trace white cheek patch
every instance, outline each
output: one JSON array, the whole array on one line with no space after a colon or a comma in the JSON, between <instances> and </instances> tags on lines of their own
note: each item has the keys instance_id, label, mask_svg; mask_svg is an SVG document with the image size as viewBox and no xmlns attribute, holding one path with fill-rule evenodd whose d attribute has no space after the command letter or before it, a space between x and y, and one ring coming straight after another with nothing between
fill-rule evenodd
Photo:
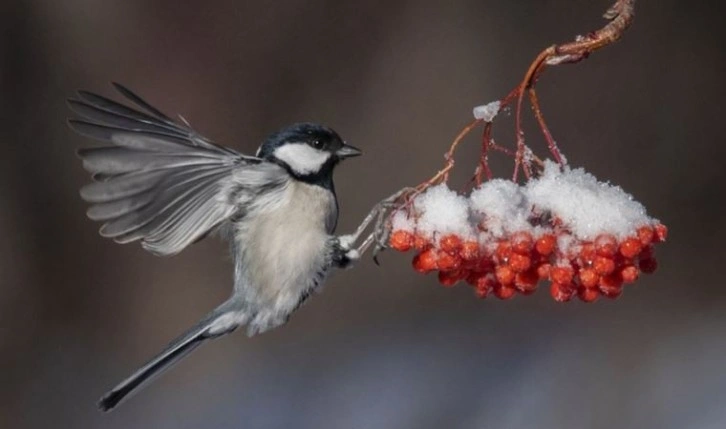
<instances>
[{"instance_id":1,"label":"white cheek patch","mask_svg":"<svg viewBox=\"0 0 726 429\"><path fill-rule=\"evenodd\" d=\"M315 149L304 143L290 143L277 148L274 152L274 156L286 164L296 173L302 175L317 173L332 155L328 152L322 151Z\"/></svg>"}]
</instances>

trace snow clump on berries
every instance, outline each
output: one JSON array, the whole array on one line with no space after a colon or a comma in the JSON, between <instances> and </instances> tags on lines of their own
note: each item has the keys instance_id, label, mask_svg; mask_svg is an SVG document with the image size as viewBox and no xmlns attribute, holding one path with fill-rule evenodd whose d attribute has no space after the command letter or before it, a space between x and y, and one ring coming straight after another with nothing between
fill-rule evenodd
<instances>
[{"instance_id":1,"label":"snow clump on berries","mask_svg":"<svg viewBox=\"0 0 726 429\"><path fill-rule=\"evenodd\" d=\"M413 232L416 226L415 221L406 214L405 211L398 211L393 214L391 221L391 229L394 231L398 231Z\"/></svg>"},{"instance_id":2,"label":"snow clump on berries","mask_svg":"<svg viewBox=\"0 0 726 429\"><path fill-rule=\"evenodd\" d=\"M471 193L470 199L474 217L480 218L480 222L485 230L494 237L499 238L515 231L532 229L528 219L531 212L531 206L523 189L513 182L505 179L493 179L483 184Z\"/></svg>"},{"instance_id":3,"label":"snow clump on berries","mask_svg":"<svg viewBox=\"0 0 726 429\"><path fill-rule=\"evenodd\" d=\"M550 295L557 301L564 302L576 297L585 302L593 302L600 297L613 298L620 296L624 285L635 282L641 273L651 274L657 267L653 246L666 240L667 228L646 214L645 208L619 187L601 182L582 169L571 169L547 161L540 176L520 185L508 180L498 179L487 181L466 197L451 190L444 184L430 187L393 213L390 219L389 247L402 252L414 249L417 253L413 261L414 270L423 273L437 271L440 283L448 288L463 280L473 287L477 296L483 298L491 294L501 299L509 299L517 294L530 295L536 290L539 282L550 281Z\"/></svg>"},{"instance_id":4,"label":"snow clump on berries","mask_svg":"<svg viewBox=\"0 0 726 429\"><path fill-rule=\"evenodd\" d=\"M599 234L608 233L622 239L634 233L638 227L658 223L647 216L645 207L624 191L621 187L598 181L595 177L581 168L571 169L565 167L563 172L555 162L547 161L543 175L528 182L524 191L534 209L542 213L548 213L560 219L569 230L579 239L594 240Z\"/></svg>"},{"instance_id":5,"label":"snow clump on berries","mask_svg":"<svg viewBox=\"0 0 726 429\"><path fill-rule=\"evenodd\" d=\"M414 209L417 215L416 229L419 234L428 239L436 238L435 235L455 234L463 238L474 237L473 228L469 220L469 202L467 198L451 190L446 185L442 184L430 188L414 200Z\"/></svg>"}]
</instances>

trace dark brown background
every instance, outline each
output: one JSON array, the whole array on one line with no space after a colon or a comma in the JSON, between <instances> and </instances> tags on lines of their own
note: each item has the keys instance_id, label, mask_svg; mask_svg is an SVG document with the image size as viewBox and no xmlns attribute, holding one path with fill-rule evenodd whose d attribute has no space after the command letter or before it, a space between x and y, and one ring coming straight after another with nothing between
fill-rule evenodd
<instances>
[{"instance_id":1,"label":"dark brown background","mask_svg":"<svg viewBox=\"0 0 726 429\"><path fill-rule=\"evenodd\" d=\"M244 152L252 152L267 133L293 121L310 120L328 123L367 154L339 169L336 182L342 208L340 231L350 231L376 200L400 187L421 181L440 166L447 143L470 117L471 108L506 94L540 48L598 27L609 1L316 1L214 2L202 7L181 2L42 0L4 3L0 15L0 233L0 428L486 428L718 428L726 426L726 314L723 269L725 175L723 166L724 34L719 2L641 1L635 25L621 43L580 64L551 70L540 83L546 117L571 162L624 187L670 227L671 239L658 251L662 269L633 286L616 302L558 305L545 292L507 302L476 300L466 286L449 291L411 270L408 257L389 253L379 269L368 260L331 278L324 293L300 310L286 327L249 340L241 332L208 345L114 413L105 416L94 408L99 396L226 296L231 286L231 266L222 243L209 239L170 259L153 258L137 245L119 246L96 235L97 225L86 219L77 189L88 180L73 150L90 142L67 131L65 98L81 87L111 95L110 80L122 81L170 114L181 113L204 134ZM471 140L460 152L458 181L466 176L478 146ZM500 117L500 131L511 126L506 117Z\"/></svg>"}]
</instances>

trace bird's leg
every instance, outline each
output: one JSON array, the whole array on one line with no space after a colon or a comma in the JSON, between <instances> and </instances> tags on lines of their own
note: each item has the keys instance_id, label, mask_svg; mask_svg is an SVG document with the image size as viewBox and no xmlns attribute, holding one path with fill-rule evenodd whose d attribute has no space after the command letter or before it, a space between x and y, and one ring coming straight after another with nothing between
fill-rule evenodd
<instances>
[{"instance_id":1,"label":"bird's leg","mask_svg":"<svg viewBox=\"0 0 726 429\"><path fill-rule=\"evenodd\" d=\"M351 249L362 233L366 230L368 226L382 209L380 202L372 209L357 228L355 232L351 234L342 235L338 237L339 242L342 248Z\"/></svg>"},{"instance_id":2,"label":"bird's leg","mask_svg":"<svg viewBox=\"0 0 726 429\"><path fill-rule=\"evenodd\" d=\"M376 241L376 245L373 251L373 259L376 264L379 265L378 256L379 253L387 248L387 244L389 239L390 229L386 222L386 217L382 213L379 217L374 230L370 237Z\"/></svg>"},{"instance_id":3,"label":"bird's leg","mask_svg":"<svg viewBox=\"0 0 726 429\"><path fill-rule=\"evenodd\" d=\"M375 242L375 247L373 253L373 258L377 265L378 263L377 256L380 251L384 250L387 246L390 230L387 226L387 214L390 213L386 210L379 210L375 225L373 230L366 238L357 249L360 254L365 253L370 246ZM385 208L389 209L397 207L395 205L389 205Z\"/></svg>"}]
</instances>

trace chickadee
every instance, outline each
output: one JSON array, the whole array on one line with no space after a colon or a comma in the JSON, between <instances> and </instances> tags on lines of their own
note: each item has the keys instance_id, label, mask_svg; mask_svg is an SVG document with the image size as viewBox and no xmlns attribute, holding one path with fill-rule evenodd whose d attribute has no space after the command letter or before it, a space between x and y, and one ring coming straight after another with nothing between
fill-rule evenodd
<instances>
[{"instance_id":1,"label":"chickadee","mask_svg":"<svg viewBox=\"0 0 726 429\"><path fill-rule=\"evenodd\" d=\"M362 155L360 150L345 143L335 131L322 125L307 123L294 124L268 137L254 156L247 156L214 143L193 130L186 121L176 122L121 85L114 87L136 107L130 107L89 92L79 91L78 98L68 100L70 108L84 119L69 119L69 126L78 133L112 144L78 150L85 169L92 173L94 182L80 189L82 198L92 204L87 213L92 220L103 222L100 234L122 244L139 240L143 248L157 255L173 255L217 229L230 242L234 263L234 289L231 297L171 343L160 353L101 398L99 408L109 411L207 340L227 334L244 325L251 336L286 323L292 312L320 287L332 267L347 267L371 243L370 236L359 248L352 248L371 216L351 235L336 237L334 233L338 218L338 206L332 176L335 167L342 159Z\"/></svg>"}]
</instances>

